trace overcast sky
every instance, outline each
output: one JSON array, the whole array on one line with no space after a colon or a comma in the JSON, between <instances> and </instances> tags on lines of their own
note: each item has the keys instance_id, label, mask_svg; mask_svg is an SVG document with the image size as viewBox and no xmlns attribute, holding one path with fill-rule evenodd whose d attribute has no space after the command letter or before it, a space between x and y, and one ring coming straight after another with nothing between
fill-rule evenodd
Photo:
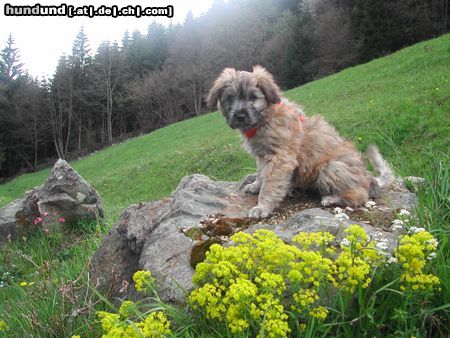
<instances>
[{"instance_id":1,"label":"overcast sky","mask_svg":"<svg viewBox=\"0 0 450 338\"><path fill-rule=\"evenodd\" d=\"M72 18L66 17L22 17L5 16L5 2L0 3L0 49L4 49L8 34L12 33L16 47L20 49L21 60L32 76L51 76L54 72L58 60L63 53L69 54L74 40L82 25L88 37L91 50L95 51L101 42L107 40L120 42L125 31L128 30L131 34L134 30L138 30L145 34L148 26L152 21L156 21L167 26L172 19L172 23L182 23L190 9L196 18L209 9L214 0L173 0L169 1L163 0L152 0L144 1L140 0L120 1L93 0L83 1L70 0L65 2L52 0L10 0L6 2L13 6L25 5L32 6L36 4L58 6L63 3L76 6L91 5L97 8L103 5L109 6L116 5L120 7L140 5L144 7L165 7L172 4L174 11L174 17L170 19L166 17L122 17L118 18L104 17L76 17Z\"/></svg>"}]
</instances>

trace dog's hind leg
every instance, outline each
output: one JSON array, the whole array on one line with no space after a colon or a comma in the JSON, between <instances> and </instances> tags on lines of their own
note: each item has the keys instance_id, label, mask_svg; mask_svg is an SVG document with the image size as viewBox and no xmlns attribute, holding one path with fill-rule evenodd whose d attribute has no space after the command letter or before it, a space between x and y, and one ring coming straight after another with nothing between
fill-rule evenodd
<instances>
[{"instance_id":1,"label":"dog's hind leg","mask_svg":"<svg viewBox=\"0 0 450 338\"><path fill-rule=\"evenodd\" d=\"M279 156L273 156L273 157L265 161L261 171L261 189L258 198L258 205L250 210L248 216L252 218L264 218L269 216L276 207L278 207L289 191L292 183L292 176L295 169L298 164L296 158L291 158Z\"/></svg>"},{"instance_id":2,"label":"dog's hind leg","mask_svg":"<svg viewBox=\"0 0 450 338\"><path fill-rule=\"evenodd\" d=\"M323 206L336 205L345 206L343 205L356 206L362 205L367 202L369 196L368 192L370 183L369 177L365 174L364 169L357 166L350 166L344 162L340 161L331 161L323 166L320 171L316 180L315 185L322 197L321 203Z\"/></svg>"},{"instance_id":3,"label":"dog's hind leg","mask_svg":"<svg viewBox=\"0 0 450 338\"><path fill-rule=\"evenodd\" d=\"M321 204L322 206L339 205L343 205L344 203L343 199L339 196L335 195L332 196L330 195L326 196L322 196L321 200Z\"/></svg>"}]
</instances>

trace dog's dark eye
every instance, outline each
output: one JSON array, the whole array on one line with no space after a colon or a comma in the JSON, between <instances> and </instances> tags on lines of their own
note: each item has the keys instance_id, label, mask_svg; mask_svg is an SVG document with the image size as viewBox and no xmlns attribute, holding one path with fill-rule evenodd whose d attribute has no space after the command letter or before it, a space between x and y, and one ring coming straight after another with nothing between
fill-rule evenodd
<instances>
[{"instance_id":1,"label":"dog's dark eye","mask_svg":"<svg viewBox=\"0 0 450 338\"><path fill-rule=\"evenodd\" d=\"M225 102L225 101L229 100L229 96L224 94L220 96L220 100L221 102Z\"/></svg>"}]
</instances>

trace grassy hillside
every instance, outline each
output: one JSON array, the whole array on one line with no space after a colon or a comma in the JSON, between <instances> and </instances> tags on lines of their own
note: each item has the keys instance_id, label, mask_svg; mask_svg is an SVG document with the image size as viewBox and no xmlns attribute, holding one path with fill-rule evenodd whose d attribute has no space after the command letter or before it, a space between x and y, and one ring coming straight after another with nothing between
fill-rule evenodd
<instances>
[{"instance_id":1,"label":"grassy hillside","mask_svg":"<svg viewBox=\"0 0 450 338\"><path fill-rule=\"evenodd\" d=\"M286 92L286 96L304 106L307 114L322 114L344 135L356 143L361 150L365 150L368 143L376 143L399 175L436 176L436 185L441 188L421 197L431 210L422 209L421 219L438 233L445 233L444 225L448 219L448 201L441 204L448 193L448 152L450 140L450 85L448 75L450 67L450 34L440 38L422 43L369 63L348 69L339 73ZM131 203L154 200L170 194L183 176L194 173L201 173L220 180L238 180L255 169L254 161L241 148L239 135L229 128L218 113L212 113L173 125L110 147L70 164L98 190L104 200L109 226L118 218L122 210ZM77 300L70 298L75 289L81 289L86 283L86 261L95 249L101 236L92 233L74 236L69 243L64 236L49 237L35 236L21 243L9 245L0 255L0 316L18 336L66 336L73 333L89 336L99 327L95 322L95 310L99 309L96 296L88 292ZM50 169L23 175L0 186L0 206L5 205L31 188L43 183ZM447 244L446 239L440 252L439 275L448 282L447 264L448 254L444 250ZM20 286L20 281L37 282L30 290ZM435 162L444 163L439 174L435 175ZM71 291L63 294L61 290L66 288Z\"/></svg>"}]
</instances>

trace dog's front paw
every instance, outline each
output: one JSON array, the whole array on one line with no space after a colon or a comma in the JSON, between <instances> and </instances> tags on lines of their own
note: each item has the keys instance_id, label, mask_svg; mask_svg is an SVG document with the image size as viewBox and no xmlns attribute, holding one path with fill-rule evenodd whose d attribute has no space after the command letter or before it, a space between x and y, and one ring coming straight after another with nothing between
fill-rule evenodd
<instances>
[{"instance_id":1,"label":"dog's front paw","mask_svg":"<svg viewBox=\"0 0 450 338\"><path fill-rule=\"evenodd\" d=\"M256 181L243 187L242 191L246 193L257 194L259 193L261 187L259 183L259 182Z\"/></svg>"},{"instance_id":2,"label":"dog's front paw","mask_svg":"<svg viewBox=\"0 0 450 338\"><path fill-rule=\"evenodd\" d=\"M248 217L251 218L256 218L254 219L264 218L268 217L271 213L271 210L260 206L256 206L249 210Z\"/></svg>"}]
</instances>

